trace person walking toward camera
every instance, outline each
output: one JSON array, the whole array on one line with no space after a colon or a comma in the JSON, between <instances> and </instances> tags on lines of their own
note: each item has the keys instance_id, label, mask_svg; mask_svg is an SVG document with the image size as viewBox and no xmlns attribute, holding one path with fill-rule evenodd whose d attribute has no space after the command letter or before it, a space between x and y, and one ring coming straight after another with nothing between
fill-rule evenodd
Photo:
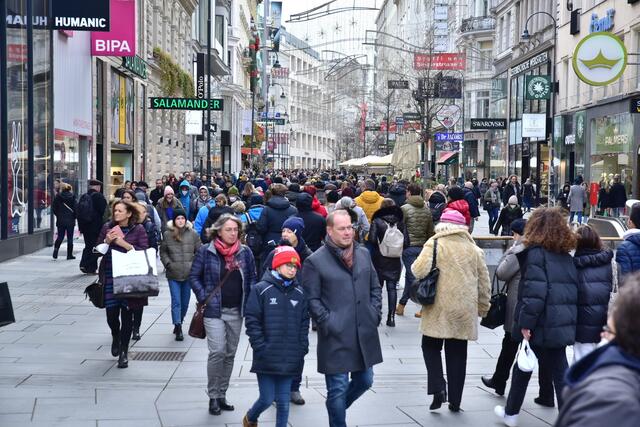
<instances>
[{"instance_id":1,"label":"person walking toward camera","mask_svg":"<svg viewBox=\"0 0 640 427\"><path fill-rule=\"evenodd\" d=\"M260 395L258 400L254 403L243 419L243 427L254 427L258 425L258 418L275 400L277 409L276 416L276 427L286 427L288 423L290 392L293 380L301 371L305 355L308 351L309 343L308 337L309 323L308 305L304 290L296 278L297 272L302 265L296 250L288 246L278 246L275 251L270 268L252 289L248 301L245 315L246 323L246 330L253 352L253 359L251 371L257 374Z\"/></svg>"},{"instance_id":2,"label":"person walking toward camera","mask_svg":"<svg viewBox=\"0 0 640 427\"><path fill-rule=\"evenodd\" d=\"M175 209L174 214L174 220L169 222L163 235L160 254L161 261L165 268L165 273L168 281L171 298L171 312L174 328L173 332L176 341L183 341L182 323L187 312L191 291L189 280L189 275L195 254L201 245L200 239L193 229L192 223L186 220L186 212L182 209Z\"/></svg>"},{"instance_id":3,"label":"person walking toward camera","mask_svg":"<svg viewBox=\"0 0 640 427\"><path fill-rule=\"evenodd\" d=\"M254 259L250 249L241 244L242 222L232 214L223 214L215 222L209 232L210 242L198 249L190 270L189 281L197 300L201 305L211 295L204 312L204 323L209 352L207 368L208 380L209 412L213 415L220 415L222 410L233 411L235 407L227 402L226 393L228 388L241 331L245 305L252 286L256 283L256 268Z\"/></svg>"},{"instance_id":4,"label":"person walking toward camera","mask_svg":"<svg viewBox=\"0 0 640 427\"><path fill-rule=\"evenodd\" d=\"M71 185L64 183L60 183L60 193L55 196L52 205L52 210L56 217L57 237L54 243L53 259L57 259L59 250L66 234L67 240L67 260L76 259L73 255L73 236L76 220L76 202Z\"/></svg>"}]
</instances>

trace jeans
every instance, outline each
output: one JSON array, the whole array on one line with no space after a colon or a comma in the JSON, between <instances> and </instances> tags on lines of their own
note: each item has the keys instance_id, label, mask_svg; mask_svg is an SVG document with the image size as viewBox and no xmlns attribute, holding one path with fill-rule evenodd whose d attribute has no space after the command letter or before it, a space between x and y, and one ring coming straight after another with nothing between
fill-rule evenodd
<instances>
[{"instance_id":1,"label":"jeans","mask_svg":"<svg viewBox=\"0 0 640 427\"><path fill-rule=\"evenodd\" d=\"M242 318L240 314L240 308L222 308L221 318L204 318L204 323L209 352L207 368L208 380L208 394L211 399L220 398L225 398L233 368L235 355L239 340L242 327Z\"/></svg>"},{"instance_id":2,"label":"jeans","mask_svg":"<svg viewBox=\"0 0 640 427\"><path fill-rule=\"evenodd\" d=\"M257 423L259 417L264 411L268 409L275 400L276 404L276 427L287 427L289 411L290 389L292 380L292 376L274 375L262 374L258 373L257 376L259 388L259 398L252 406L247 413L247 417L250 422Z\"/></svg>"},{"instance_id":3,"label":"jeans","mask_svg":"<svg viewBox=\"0 0 640 427\"><path fill-rule=\"evenodd\" d=\"M532 345L531 348L538 359L541 372L543 362L551 374L555 390L558 403L558 409L561 409L563 403L562 392L564 385L564 376L568 368L565 347L554 349L544 348ZM505 409L506 415L515 415L519 413L523 403L529 381L531 377L531 372L524 372L519 369L516 362L513 368L512 381Z\"/></svg>"},{"instance_id":4,"label":"jeans","mask_svg":"<svg viewBox=\"0 0 640 427\"><path fill-rule=\"evenodd\" d=\"M68 256L71 256L73 251L73 240L74 226L72 225L70 226L57 226L57 237L54 243L54 248L58 249L60 248L66 233L67 241L67 252Z\"/></svg>"},{"instance_id":5,"label":"jeans","mask_svg":"<svg viewBox=\"0 0 640 427\"><path fill-rule=\"evenodd\" d=\"M614 217L618 217L622 214L620 213L624 213L625 207L615 207L613 208L612 209L612 214Z\"/></svg>"},{"instance_id":6,"label":"jeans","mask_svg":"<svg viewBox=\"0 0 640 427\"><path fill-rule=\"evenodd\" d=\"M411 287L415 279L415 278L411 271L411 266L415 261L419 255L422 250L422 246L411 246L403 250L402 261L405 268L405 284L402 295L400 300L400 304L406 305L410 297Z\"/></svg>"},{"instance_id":7,"label":"jeans","mask_svg":"<svg viewBox=\"0 0 640 427\"><path fill-rule=\"evenodd\" d=\"M338 374L329 374L325 375L325 379L327 388L327 398L326 403L329 419L329 427L346 427L346 409L348 408L373 385L373 369L369 368L363 371ZM350 374L351 380L348 379Z\"/></svg>"},{"instance_id":8,"label":"jeans","mask_svg":"<svg viewBox=\"0 0 640 427\"><path fill-rule=\"evenodd\" d=\"M456 406L460 406L465 381L467 356L467 340L433 338L428 336L422 336L422 348L423 356L427 370L428 390L428 394L432 395L444 391L448 387L448 399L450 403ZM447 377L448 385L444 378L443 373L441 352L444 343Z\"/></svg>"},{"instance_id":9,"label":"jeans","mask_svg":"<svg viewBox=\"0 0 640 427\"><path fill-rule=\"evenodd\" d=\"M171 298L171 305L172 323L175 325L182 324L185 316L187 312L190 298L191 290L188 280L180 281L169 279L168 280Z\"/></svg>"},{"instance_id":10,"label":"jeans","mask_svg":"<svg viewBox=\"0 0 640 427\"><path fill-rule=\"evenodd\" d=\"M488 210L489 218L489 228L490 232L492 232L495 225L498 220L500 209L499 207L492 207Z\"/></svg>"},{"instance_id":11,"label":"jeans","mask_svg":"<svg viewBox=\"0 0 640 427\"><path fill-rule=\"evenodd\" d=\"M113 337L119 336L122 351L127 351L132 333L133 325L133 311L123 306L117 306L115 307L106 308L107 322Z\"/></svg>"},{"instance_id":12,"label":"jeans","mask_svg":"<svg viewBox=\"0 0 640 427\"><path fill-rule=\"evenodd\" d=\"M582 211L572 211L570 214L570 223L573 223L574 215L578 214L577 215L577 220L580 224L582 223L583 213Z\"/></svg>"}]
</instances>

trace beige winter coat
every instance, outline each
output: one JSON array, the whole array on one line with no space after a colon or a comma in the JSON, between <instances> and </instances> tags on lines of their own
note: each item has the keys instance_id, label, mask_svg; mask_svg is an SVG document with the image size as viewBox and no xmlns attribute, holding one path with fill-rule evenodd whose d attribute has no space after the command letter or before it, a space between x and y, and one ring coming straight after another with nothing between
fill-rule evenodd
<instances>
[{"instance_id":1,"label":"beige winter coat","mask_svg":"<svg viewBox=\"0 0 640 427\"><path fill-rule=\"evenodd\" d=\"M420 329L423 335L435 338L444 338L466 340L476 340L478 335L478 316L485 317L490 307L490 281L483 250L477 247L467 231L460 229L451 229L439 232L436 228L436 234L426 242L420 254L411 267L416 280L425 277L431 269L434 239L438 239L436 264L440 271L434 305L423 306Z\"/></svg>"}]
</instances>

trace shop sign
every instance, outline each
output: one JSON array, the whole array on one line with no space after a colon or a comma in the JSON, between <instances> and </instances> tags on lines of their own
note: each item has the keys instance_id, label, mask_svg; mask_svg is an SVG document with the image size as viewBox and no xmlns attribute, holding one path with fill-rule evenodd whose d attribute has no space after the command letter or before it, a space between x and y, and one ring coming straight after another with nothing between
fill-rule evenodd
<instances>
[{"instance_id":1,"label":"shop sign","mask_svg":"<svg viewBox=\"0 0 640 427\"><path fill-rule=\"evenodd\" d=\"M414 53L414 70L464 70L466 65L466 58L464 53L438 53L432 55L428 54Z\"/></svg>"},{"instance_id":2,"label":"shop sign","mask_svg":"<svg viewBox=\"0 0 640 427\"><path fill-rule=\"evenodd\" d=\"M437 79L437 98L454 99L462 99L462 81L461 79L448 76L445 76Z\"/></svg>"},{"instance_id":3,"label":"shop sign","mask_svg":"<svg viewBox=\"0 0 640 427\"><path fill-rule=\"evenodd\" d=\"M547 119L545 114L522 114L522 137L537 138L542 138L546 137L546 131Z\"/></svg>"},{"instance_id":4,"label":"shop sign","mask_svg":"<svg viewBox=\"0 0 640 427\"><path fill-rule=\"evenodd\" d=\"M180 110L187 110L204 111L208 110L219 111L223 111L223 99L213 99L209 100L205 99L189 98L179 98L157 97L151 97L150 100L151 104L150 108L153 109Z\"/></svg>"},{"instance_id":5,"label":"shop sign","mask_svg":"<svg viewBox=\"0 0 640 427\"><path fill-rule=\"evenodd\" d=\"M536 76L527 75L525 81L525 85L526 89L525 98L527 100L546 100L550 99L551 91L551 80L550 76L546 75L534 75Z\"/></svg>"},{"instance_id":6,"label":"shop sign","mask_svg":"<svg viewBox=\"0 0 640 427\"><path fill-rule=\"evenodd\" d=\"M68 30L106 32L110 30L110 0L54 0L52 3L52 15L53 23L52 28L55 30Z\"/></svg>"},{"instance_id":7,"label":"shop sign","mask_svg":"<svg viewBox=\"0 0 640 427\"><path fill-rule=\"evenodd\" d=\"M147 78L147 73L146 62L140 57L136 55L132 57L123 57L122 66L133 73L142 78L145 79Z\"/></svg>"},{"instance_id":8,"label":"shop sign","mask_svg":"<svg viewBox=\"0 0 640 427\"><path fill-rule=\"evenodd\" d=\"M565 145L575 145L575 143L576 139L575 134L570 134L565 137Z\"/></svg>"},{"instance_id":9,"label":"shop sign","mask_svg":"<svg viewBox=\"0 0 640 427\"><path fill-rule=\"evenodd\" d=\"M454 132L452 133L435 133L434 137L436 142L443 141L463 141L464 139L464 133L462 132Z\"/></svg>"},{"instance_id":10,"label":"shop sign","mask_svg":"<svg viewBox=\"0 0 640 427\"><path fill-rule=\"evenodd\" d=\"M387 81L388 85L388 89L409 89L409 82L406 80L389 80Z\"/></svg>"},{"instance_id":11,"label":"shop sign","mask_svg":"<svg viewBox=\"0 0 640 427\"><path fill-rule=\"evenodd\" d=\"M185 135L203 135L203 115L201 111L185 111Z\"/></svg>"},{"instance_id":12,"label":"shop sign","mask_svg":"<svg viewBox=\"0 0 640 427\"><path fill-rule=\"evenodd\" d=\"M618 36L607 32L600 32L590 34L581 40L578 44L573 54L572 62L573 68L578 77L584 82L593 86L602 86L607 85L619 79L624 72L627 64L627 51L625 46Z\"/></svg>"},{"instance_id":13,"label":"shop sign","mask_svg":"<svg viewBox=\"0 0 640 427\"><path fill-rule=\"evenodd\" d=\"M495 129L499 130L506 129L507 123L507 119L500 119L478 118L471 118L470 121L470 129L475 130L488 130Z\"/></svg>"},{"instance_id":14,"label":"shop sign","mask_svg":"<svg viewBox=\"0 0 640 427\"><path fill-rule=\"evenodd\" d=\"M436 150L439 151L459 151L460 149L460 141L436 141L435 146L436 144Z\"/></svg>"},{"instance_id":15,"label":"shop sign","mask_svg":"<svg viewBox=\"0 0 640 427\"><path fill-rule=\"evenodd\" d=\"M404 120L403 116L397 116L395 119L396 126L399 127L403 127L404 125Z\"/></svg>"},{"instance_id":16,"label":"shop sign","mask_svg":"<svg viewBox=\"0 0 640 427\"><path fill-rule=\"evenodd\" d=\"M580 111L575 113L574 119L575 121L575 144L584 144L585 139L586 123L586 111Z\"/></svg>"},{"instance_id":17,"label":"shop sign","mask_svg":"<svg viewBox=\"0 0 640 427\"><path fill-rule=\"evenodd\" d=\"M367 125L369 126L365 126L365 131L380 131L381 129L382 128L378 125Z\"/></svg>"},{"instance_id":18,"label":"shop sign","mask_svg":"<svg viewBox=\"0 0 640 427\"><path fill-rule=\"evenodd\" d=\"M634 114L640 114L640 98L638 97L634 98L631 98L630 101L630 112Z\"/></svg>"},{"instance_id":19,"label":"shop sign","mask_svg":"<svg viewBox=\"0 0 640 427\"><path fill-rule=\"evenodd\" d=\"M196 88L195 92L196 98L201 99L205 99L205 81L206 77L205 72L205 53L198 53L196 57Z\"/></svg>"},{"instance_id":20,"label":"shop sign","mask_svg":"<svg viewBox=\"0 0 640 427\"><path fill-rule=\"evenodd\" d=\"M107 32L91 32L91 56L135 56L136 50L136 35L137 31L136 10L136 0L110 0L111 18L112 16L111 30Z\"/></svg>"},{"instance_id":21,"label":"shop sign","mask_svg":"<svg viewBox=\"0 0 640 427\"><path fill-rule=\"evenodd\" d=\"M453 127L457 124L461 117L461 110L459 106L454 104L449 104L441 107L436 114L436 119L444 126L449 129Z\"/></svg>"},{"instance_id":22,"label":"shop sign","mask_svg":"<svg viewBox=\"0 0 640 427\"><path fill-rule=\"evenodd\" d=\"M280 79L288 79L289 77L289 73L290 71L288 67L281 67L277 68L271 68L271 78L275 80Z\"/></svg>"},{"instance_id":23,"label":"shop sign","mask_svg":"<svg viewBox=\"0 0 640 427\"><path fill-rule=\"evenodd\" d=\"M510 73L512 76L526 71L538 65L549 62L548 52L545 51L516 66L510 69Z\"/></svg>"},{"instance_id":24,"label":"shop sign","mask_svg":"<svg viewBox=\"0 0 640 427\"><path fill-rule=\"evenodd\" d=\"M610 9L606 11L606 16L602 18L598 17L597 13L594 12L591 17L590 26L590 33L608 31L612 29L614 25L614 21L615 9Z\"/></svg>"},{"instance_id":25,"label":"shop sign","mask_svg":"<svg viewBox=\"0 0 640 427\"><path fill-rule=\"evenodd\" d=\"M403 117L405 121L420 121L421 119L421 115L420 113L412 112L406 112L408 113L403 113Z\"/></svg>"}]
</instances>

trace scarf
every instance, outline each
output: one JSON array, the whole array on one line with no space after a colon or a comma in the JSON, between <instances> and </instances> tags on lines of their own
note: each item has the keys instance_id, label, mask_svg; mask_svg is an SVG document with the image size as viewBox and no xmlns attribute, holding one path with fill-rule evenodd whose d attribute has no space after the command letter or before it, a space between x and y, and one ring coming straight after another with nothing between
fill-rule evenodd
<instances>
[{"instance_id":1,"label":"scarf","mask_svg":"<svg viewBox=\"0 0 640 427\"><path fill-rule=\"evenodd\" d=\"M279 274L276 270L272 270L271 272L272 276L282 283L284 287L288 287L292 285L293 283L293 279L286 279Z\"/></svg>"},{"instance_id":2,"label":"scarf","mask_svg":"<svg viewBox=\"0 0 640 427\"><path fill-rule=\"evenodd\" d=\"M334 241L327 235L325 242L332 251L336 253L346 267L351 270L353 266L354 254L354 243L352 242L349 247L344 248L338 247Z\"/></svg>"},{"instance_id":3,"label":"scarf","mask_svg":"<svg viewBox=\"0 0 640 427\"><path fill-rule=\"evenodd\" d=\"M214 242L214 246L218 253L222 255L225 261L225 270L230 271L235 270L239 268L238 264L235 259L235 256L238 252L240 248L240 240L237 240L234 244L230 246L219 238L215 238Z\"/></svg>"}]
</instances>

